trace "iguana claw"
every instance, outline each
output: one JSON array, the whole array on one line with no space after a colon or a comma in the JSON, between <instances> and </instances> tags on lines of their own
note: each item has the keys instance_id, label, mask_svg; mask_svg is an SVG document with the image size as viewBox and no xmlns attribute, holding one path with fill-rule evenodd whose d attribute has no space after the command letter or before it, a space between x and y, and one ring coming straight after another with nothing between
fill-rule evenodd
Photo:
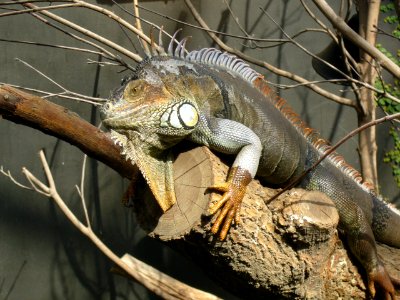
<instances>
[{"instance_id":1,"label":"iguana claw","mask_svg":"<svg viewBox=\"0 0 400 300\"><path fill-rule=\"evenodd\" d=\"M375 298L376 288L379 288L383 294L384 299L389 299L396 300L395 291L395 286L398 288L400 285L400 281L397 279L391 278L387 272L382 264L379 264L377 269L374 270L368 274L368 287L371 298Z\"/></svg>"},{"instance_id":2,"label":"iguana claw","mask_svg":"<svg viewBox=\"0 0 400 300\"><path fill-rule=\"evenodd\" d=\"M239 167L235 167L230 170L227 182L208 188L214 190L224 193L223 194L220 199L215 203L209 206L209 213L213 214L222 207L211 229L212 234L217 234L220 230L219 236L221 240L225 239L233 220L237 225L240 221L240 208L246 189L252 178L248 171Z\"/></svg>"}]
</instances>

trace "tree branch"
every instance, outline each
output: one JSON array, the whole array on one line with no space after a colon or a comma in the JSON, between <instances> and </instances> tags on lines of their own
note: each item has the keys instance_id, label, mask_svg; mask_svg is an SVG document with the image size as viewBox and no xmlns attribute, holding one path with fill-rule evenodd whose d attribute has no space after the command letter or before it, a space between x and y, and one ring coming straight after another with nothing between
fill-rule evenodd
<instances>
[{"instance_id":1,"label":"tree branch","mask_svg":"<svg viewBox=\"0 0 400 300\"><path fill-rule=\"evenodd\" d=\"M397 78L400 78L400 68L392 61L375 47L370 44L364 39L358 35L355 31L350 28L342 18L338 16L325 0L313 0L316 5L332 24L335 27L345 36L350 40L356 45L375 59L380 65Z\"/></svg>"},{"instance_id":2,"label":"tree branch","mask_svg":"<svg viewBox=\"0 0 400 300\"><path fill-rule=\"evenodd\" d=\"M116 255L110 248L106 246L92 230L90 225L84 225L68 207L57 191L56 185L49 166L47 162L43 151L40 151L40 158L48 183L48 187L36 177L27 169L23 167L23 173L35 189L39 192L54 200L57 205L68 219L79 231L93 242L99 250L111 260L128 275L156 294L164 299L173 300L177 299L184 300L188 299L211 300L216 300L221 299L216 296L211 294L191 287L150 266L128 254L126 254L121 258ZM86 210L84 202L84 210Z\"/></svg>"},{"instance_id":3,"label":"tree branch","mask_svg":"<svg viewBox=\"0 0 400 300\"><path fill-rule=\"evenodd\" d=\"M120 149L113 143L109 136L84 120L74 113L60 106L36 96L31 95L6 85L0 86L0 115L5 119L37 129L43 132L64 140L79 148L85 153L109 166L127 178L131 178L136 171L136 167L122 157L120 153Z\"/></svg>"}]
</instances>

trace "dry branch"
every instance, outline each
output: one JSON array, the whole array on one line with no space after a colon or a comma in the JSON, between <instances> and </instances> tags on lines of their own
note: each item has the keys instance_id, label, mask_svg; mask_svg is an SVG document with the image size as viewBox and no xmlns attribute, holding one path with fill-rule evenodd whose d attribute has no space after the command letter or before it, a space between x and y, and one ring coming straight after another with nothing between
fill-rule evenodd
<instances>
[{"instance_id":1,"label":"dry branch","mask_svg":"<svg viewBox=\"0 0 400 300\"><path fill-rule=\"evenodd\" d=\"M137 259L127 254L120 258L108 247L100 239L92 230L89 219L87 219L88 224L84 225L68 207L58 192L54 179L49 166L47 162L43 151L40 151L40 158L48 182L48 186L42 182L27 169L23 167L23 173L36 191L52 199L58 206L71 223L83 234L89 238L96 246L99 250L117 265L119 269L123 271L128 277L131 277L156 294L164 299L171 300L184 300L188 299L199 300L218 300L219 298L209 293L191 287L165 274ZM86 212L86 206L83 200L83 208Z\"/></svg>"},{"instance_id":2,"label":"dry branch","mask_svg":"<svg viewBox=\"0 0 400 300\"><path fill-rule=\"evenodd\" d=\"M54 20L59 23L69 27L85 35L86 36L98 41L103 44L108 46L113 49L125 55L135 61L139 62L143 59L139 55L107 39L102 36L95 33L72 22L48 11L44 10L45 11L39 11L39 13ZM28 3L23 5L31 9L37 9L38 7L32 4ZM110 12L110 19L115 15ZM80 6L83 6L83 4L79 2ZM84 2L87 6L89 4ZM102 12L105 11L103 8Z\"/></svg>"},{"instance_id":3,"label":"dry branch","mask_svg":"<svg viewBox=\"0 0 400 300\"><path fill-rule=\"evenodd\" d=\"M82 119L76 114L63 107L38 97L5 85L0 85L0 115L5 119L37 129L45 133L56 137L68 142L77 147L90 156L104 163L114 169L122 175L129 178L136 172L136 168L132 165L126 162L120 154L119 148L113 144L109 136L94 126Z\"/></svg>"}]
</instances>

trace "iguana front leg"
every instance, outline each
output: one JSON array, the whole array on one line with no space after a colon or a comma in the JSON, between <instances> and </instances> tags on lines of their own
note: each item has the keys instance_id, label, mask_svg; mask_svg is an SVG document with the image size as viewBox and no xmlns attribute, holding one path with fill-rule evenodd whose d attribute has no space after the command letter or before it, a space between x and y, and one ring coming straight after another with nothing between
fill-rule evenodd
<instances>
[{"instance_id":1,"label":"iguana front leg","mask_svg":"<svg viewBox=\"0 0 400 300\"><path fill-rule=\"evenodd\" d=\"M211 231L215 234L220 231L219 235L221 240L225 239L232 222L238 223L240 219L240 208L247 186L254 177L257 171L262 150L261 142L258 136L250 129L244 125L238 122L226 119L206 117L202 114L196 129L191 135L190 139L217 151L230 154L236 154L236 158L231 168L226 182L210 187L212 189L222 192L223 194L217 202L209 207L209 212L214 215L221 207L222 209L212 227Z\"/></svg>"}]
</instances>

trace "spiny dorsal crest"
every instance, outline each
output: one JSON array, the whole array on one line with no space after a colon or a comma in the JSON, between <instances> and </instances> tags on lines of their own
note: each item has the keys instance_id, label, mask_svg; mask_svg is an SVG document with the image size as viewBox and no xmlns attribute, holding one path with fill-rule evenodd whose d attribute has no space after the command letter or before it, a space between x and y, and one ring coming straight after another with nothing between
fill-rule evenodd
<instances>
[{"instance_id":1,"label":"spiny dorsal crest","mask_svg":"<svg viewBox=\"0 0 400 300\"><path fill-rule=\"evenodd\" d=\"M292 109L284 99L275 94L264 80L262 75L254 70L246 63L241 59L235 56L214 48L205 48L188 52L185 48L189 37L185 37L180 42L176 37L180 30L176 31L172 37L166 52L163 48L162 39L162 27L159 34L159 48L157 49L155 45L151 34L152 41L151 46L153 55L176 57L188 61L203 64L220 68L233 73L239 76L246 81L250 83L261 92L267 96L271 101L293 125L322 155L331 149L330 145L326 140L322 139L318 133L313 129L309 128L301 119L299 115ZM364 181L360 173L352 167L346 163L343 157L334 152L326 157L332 162L345 174L353 179L367 191L374 194L376 194L371 183ZM151 57L150 53L146 54Z\"/></svg>"},{"instance_id":2,"label":"spiny dorsal crest","mask_svg":"<svg viewBox=\"0 0 400 300\"><path fill-rule=\"evenodd\" d=\"M156 48L153 38L151 33L151 53L145 53L149 57L157 55L162 56L167 56L179 58L187 61L219 67L235 74L239 76L246 81L252 84L255 79L263 76L254 70L246 63L241 59L235 56L214 48L204 48L200 50L188 51L186 49L186 44L189 38L185 37L180 42L176 37L180 30L178 30L173 35L169 44L167 52ZM162 33L163 29L161 27L159 37L159 48L162 47ZM177 47L174 47L175 43Z\"/></svg>"}]
</instances>

